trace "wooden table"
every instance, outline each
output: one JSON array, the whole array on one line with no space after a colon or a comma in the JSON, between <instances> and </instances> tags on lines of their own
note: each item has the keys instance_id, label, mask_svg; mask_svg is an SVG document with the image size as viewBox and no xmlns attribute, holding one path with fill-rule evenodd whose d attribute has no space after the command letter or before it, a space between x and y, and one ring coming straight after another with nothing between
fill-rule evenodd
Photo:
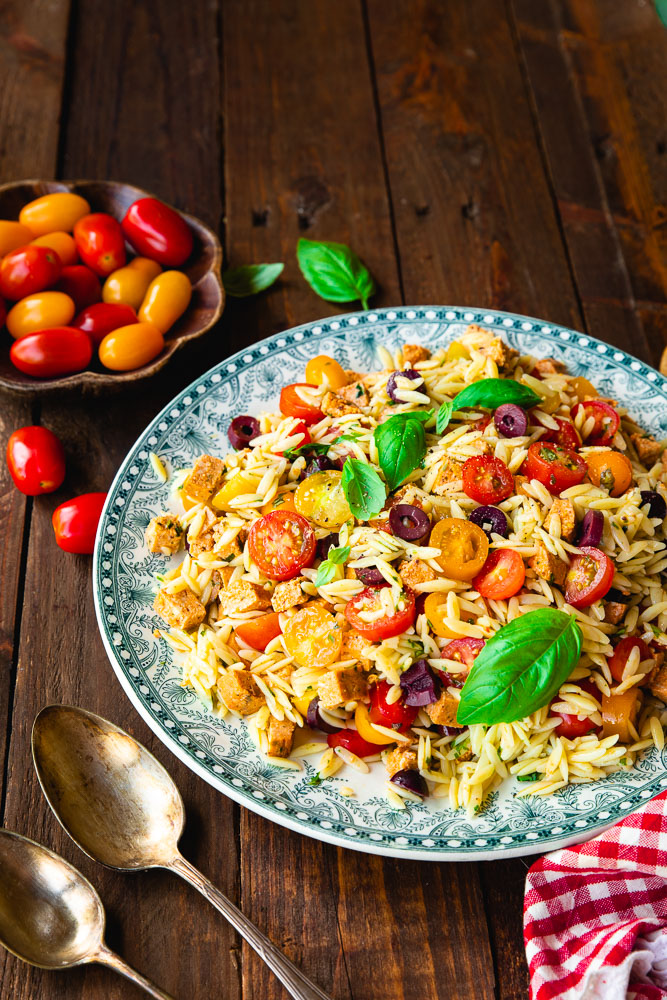
<instances>
[{"instance_id":1,"label":"wooden table","mask_svg":"<svg viewBox=\"0 0 667 1000\"><path fill-rule=\"evenodd\" d=\"M219 228L230 264L284 260L284 279L266 295L229 304L221 325L154 379L129 392L103 398L63 396L32 403L3 397L0 406L3 442L16 425L39 422L55 430L66 443L69 476L55 495L27 500L3 479L0 504L0 770L2 823L63 852L98 886L109 913L108 942L176 997L272 1000L285 994L260 961L190 889L165 873L116 875L88 861L62 834L41 797L30 759L29 732L35 713L48 702L80 704L109 717L141 739L171 771L185 796L189 819L184 851L335 1000L493 1000L520 1000L528 995L521 929L523 881L529 859L454 866L380 859L303 839L239 807L199 780L164 749L128 704L104 654L93 612L90 558L67 556L53 544L52 508L76 492L105 489L129 446L151 417L200 371L262 336L337 311L314 295L300 278L293 250L300 234L350 243L368 264L382 288L373 304L446 303L505 308L575 327L656 362L667 339L667 34L647 0L194 0L185 6L175 0L3 0L0 45L0 177L115 178L143 186ZM98 967L57 974L31 969L0 952L1 998L132 998L144 995Z\"/></svg>"}]
</instances>

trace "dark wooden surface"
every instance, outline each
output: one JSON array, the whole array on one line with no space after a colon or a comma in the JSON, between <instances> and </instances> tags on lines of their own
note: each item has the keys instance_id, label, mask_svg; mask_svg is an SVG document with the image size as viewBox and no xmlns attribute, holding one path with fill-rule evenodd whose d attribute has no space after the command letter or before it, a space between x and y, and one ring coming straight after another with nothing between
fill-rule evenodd
<instances>
[{"instance_id":1,"label":"dark wooden surface","mask_svg":"<svg viewBox=\"0 0 667 1000\"><path fill-rule=\"evenodd\" d=\"M50 512L68 495L107 487L128 446L156 411L197 374L226 355L270 333L335 311L302 283L293 253L299 234L349 242L370 266L381 287L374 304L447 303L510 308L576 327L656 362L667 339L667 37L649 2L589 0L195 0L188 4L142 0L0 0L0 182L30 177L111 178L144 186L218 228L230 264L285 260L283 280L265 296L230 304L220 325L152 381L112 398L52 399L34 405L0 397L0 445L16 425L39 421L59 433L66 445L69 477L59 493L32 501L12 489L0 468L0 767L2 824L47 843L77 864L99 889L109 913L108 943L180 1000L221 995L226 1000L276 1000L286 995L256 957L192 891L168 874L115 875L90 862L68 842L45 807L30 762L29 735L34 714L47 702L70 702L100 712L134 733L165 763L184 793L189 820L183 851L336 1000L525 1000L528 991L521 932L523 880L529 859L458 865L400 862L344 851L300 837L234 805L195 777L163 748L128 704L108 664L98 635L92 602L89 558L67 556L53 545ZM137 990L99 968L42 974L0 952L0 997L14 1000L139 997Z\"/></svg>"}]
</instances>

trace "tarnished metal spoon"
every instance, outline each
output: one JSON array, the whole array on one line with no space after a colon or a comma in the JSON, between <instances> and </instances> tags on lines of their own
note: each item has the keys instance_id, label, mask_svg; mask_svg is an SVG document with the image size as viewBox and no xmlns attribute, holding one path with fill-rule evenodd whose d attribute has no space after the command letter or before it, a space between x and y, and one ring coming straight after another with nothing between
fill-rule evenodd
<instances>
[{"instance_id":1,"label":"tarnished metal spoon","mask_svg":"<svg viewBox=\"0 0 667 1000\"><path fill-rule=\"evenodd\" d=\"M33 725L32 740L33 758L43 792L57 818L69 835L88 856L108 867L128 871L160 867L175 872L194 887L219 910L264 960L296 1000L329 1000L254 924L189 862L180 853L177 846L184 827L185 813L183 802L176 785L163 767L139 742L109 721L77 707L48 706L39 713Z\"/></svg>"},{"instance_id":2,"label":"tarnished metal spoon","mask_svg":"<svg viewBox=\"0 0 667 1000\"><path fill-rule=\"evenodd\" d=\"M84 876L63 858L39 844L11 831L0 829L0 944L21 960L43 969L60 970L89 963L99 963L110 967L140 987L157 1000L174 1000L168 994L156 987L106 947L104 941L105 913L100 897Z\"/></svg>"}]
</instances>

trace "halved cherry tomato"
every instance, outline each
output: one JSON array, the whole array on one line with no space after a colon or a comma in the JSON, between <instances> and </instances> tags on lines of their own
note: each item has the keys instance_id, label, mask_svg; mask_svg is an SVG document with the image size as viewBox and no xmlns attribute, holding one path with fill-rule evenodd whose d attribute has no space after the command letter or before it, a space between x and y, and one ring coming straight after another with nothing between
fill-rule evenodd
<instances>
[{"instance_id":1,"label":"halved cherry tomato","mask_svg":"<svg viewBox=\"0 0 667 1000\"><path fill-rule=\"evenodd\" d=\"M137 323L137 317L132 308L126 305L97 302L83 309L73 320L72 325L82 330L88 334L95 345L99 345L107 334L122 327Z\"/></svg>"},{"instance_id":2,"label":"halved cherry tomato","mask_svg":"<svg viewBox=\"0 0 667 1000\"><path fill-rule=\"evenodd\" d=\"M486 560L489 549L488 539L484 531L474 523L460 518L444 518L435 524L430 536L430 546L441 548L441 555L435 558L448 578L459 580L472 580L482 568Z\"/></svg>"},{"instance_id":3,"label":"halved cherry tomato","mask_svg":"<svg viewBox=\"0 0 667 1000\"><path fill-rule=\"evenodd\" d=\"M134 370L148 363L161 353L164 347L164 339L160 330L153 323L134 323L122 326L105 335L98 347L99 358L102 364L111 370L120 371Z\"/></svg>"},{"instance_id":4,"label":"halved cherry tomato","mask_svg":"<svg viewBox=\"0 0 667 1000\"><path fill-rule=\"evenodd\" d=\"M211 500L212 507L216 510L226 510L230 512L234 509L231 503L238 497L245 494L255 495L260 481L259 477L245 470L241 470L227 480L223 484ZM187 480L184 485L184 489L187 490Z\"/></svg>"},{"instance_id":5,"label":"halved cherry tomato","mask_svg":"<svg viewBox=\"0 0 667 1000\"><path fill-rule=\"evenodd\" d=\"M368 708L361 702L356 706L354 718L356 729L361 738L372 745L381 746L385 746L396 741L393 739L382 735L373 728L369 714Z\"/></svg>"},{"instance_id":6,"label":"halved cherry tomato","mask_svg":"<svg viewBox=\"0 0 667 1000\"><path fill-rule=\"evenodd\" d=\"M537 441L529 446L528 455L523 464L522 469L529 479L536 479L545 486L553 494L557 495L566 489L583 482L587 473L587 465L583 458L572 449L563 447L555 443L548 442L544 443Z\"/></svg>"},{"instance_id":7,"label":"halved cherry tomato","mask_svg":"<svg viewBox=\"0 0 667 1000\"><path fill-rule=\"evenodd\" d=\"M62 270L62 266L58 253L48 248L29 244L10 252L2 260L0 267L0 293L6 298L14 301L44 290L54 285Z\"/></svg>"},{"instance_id":8,"label":"halved cherry tomato","mask_svg":"<svg viewBox=\"0 0 667 1000\"><path fill-rule=\"evenodd\" d=\"M281 390L280 399L280 411L286 416L291 416L302 420L308 425L314 424L323 419L324 413L319 409L303 401L296 391L299 387L314 388L318 387L310 383L294 383L286 386Z\"/></svg>"},{"instance_id":9,"label":"halved cherry tomato","mask_svg":"<svg viewBox=\"0 0 667 1000\"><path fill-rule=\"evenodd\" d=\"M265 614L256 619L242 623L235 628L235 634L240 640L255 650L264 651L269 643L281 633L280 614L276 612Z\"/></svg>"},{"instance_id":10,"label":"halved cherry tomato","mask_svg":"<svg viewBox=\"0 0 667 1000\"><path fill-rule=\"evenodd\" d=\"M348 379L340 364L334 359L326 355L319 355L308 361L305 371L305 376L308 382L321 385L326 381L329 387L334 391L348 384Z\"/></svg>"},{"instance_id":11,"label":"halved cherry tomato","mask_svg":"<svg viewBox=\"0 0 667 1000\"><path fill-rule=\"evenodd\" d=\"M28 227L18 222L9 220L0 220L0 258L15 249L30 243L34 235Z\"/></svg>"},{"instance_id":12,"label":"halved cherry tomato","mask_svg":"<svg viewBox=\"0 0 667 1000\"><path fill-rule=\"evenodd\" d=\"M102 492L94 492L81 495L58 506L52 516L52 522L58 546L66 552L78 554L91 554L94 549L96 531L107 494Z\"/></svg>"},{"instance_id":13,"label":"halved cherry tomato","mask_svg":"<svg viewBox=\"0 0 667 1000\"><path fill-rule=\"evenodd\" d=\"M558 423L558 429L547 428L545 434L539 439L543 442L546 441L553 442L564 448L572 449L576 450L580 448L582 443L581 438L572 422L563 418L557 417L552 417ZM540 422L538 417L538 425L545 426Z\"/></svg>"},{"instance_id":14,"label":"halved cherry tomato","mask_svg":"<svg viewBox=\"0 0 667 1000\"><path fill-rule=\"evenodd\" d=\"M386 613L369 621L360 616L367 612L373 613L382 609L381 589L365 588L348 602L345 609L345 615L351 626L359 632L370 641L380 641L400 634L414 623L416 611L414 594L408 588L404 590L394 613Z\"/></svg>"},{"instance_id":15,"label":"halved cherry tomato","mask_svg":"<svg viewBox=\"0 0 667 1000\"><path fill-rule=\"evenodd\" d=\"M635 637L624 637L615 648L612 656L608 659L608 663L612 676L617 683L621 683L623 679L623 672L630 654L634 648L639 649L640 658L640 662L651 658L651 652L648 646L641 638Z\"/></svg>"},{"instance_id":16,"label":"halved cherry tomato","mask_svg":"<svg viewBox=\"0 0 667 1000\"><path fill-rule=\"evenodd\" d=\"M590 479L593 484L608 490L611 497L619 497L629 489L632 483L633 474L631 462L624 454L616 451L590 453L586 459Z\"/></svg>"},{"instance_id":17,"label":"halved cherry tomato","mask_svg":"<svg viewBox=\"0 0 667 1000\"><path fill-rule=\"evenodd\" d=\"M294 491L286 490L282 492L278 492L274 498L263 505L261 509L261 514L266 514L279 509L287 511L295 511L294 498Z\"/></svg>"},{"instance_id":18,"label":"halved cherry tomato","mask_svg":"<svg viewBox=\"0 0 667 1000\"><path fill-rule=\"evenodd\" d=\"M168 270L160 274L150 283L138 314L140 320L154 323L164 334L168 331L186 310L192 296L192 286L190 280L183 272L175 270Z\"/></svg>"},{"instance_id":19,"label":"halved cherry tomato","mask_svg":"<svg viewBox=\"0 0 667 1000\"><path fill-rule=\"evenodd\" d=\"M298 448L310 443L312 439L306 425L303 421L298 421L289 436L294 437L297 435L301 435L301 439L291 447L293 448ZM281 451L276 454L284 455L286 451Z\"/></svg>"},{"instance_id":20,"label":"halved cherry tomato","mask_svg":"<svg viewBox=\"0 0 667 1000\"><path fill-rule=\"evenodd\" d=\"M611 587L615 570L613 561L602 551L594 547L581 547L580 554L573 556L565 581L564 595L566 602L578 609L587 607L604 597Z\"/></svg>"},{"instance_id":21,"label":"halved cherry tomato","mask_svg":"<svg viewBox=\"0 0 667 1000\"><path fill-rule=\"evenodd\" d=\"M602 400L596 399L577 403L572 407L571 414L573 421L583 408L585 415L584 422L590 418L594 418L594 426L586 441L587 445L594 446L607 445L612 442L620 423L620 417L614 408L608 403Z\"/></svg>"},{"instance_id":22,"label":"halved cherry tomato","mask_svg":"<svg viewBox=\"0 0 667 1000\"><path fill-rule=\"evenodd\" d=\"M619 694L601 695L602 719L603 723L602 730L603 737L618 735L620 743L629 743L634 739L630 729L630 724L635 725L640 708L639 693L637 685Z\"/></svg>"},{"instance_id":23,"label":"halved cherry tomato","mask_svg":"<svg viewBox=\"0 0 667 1000\"><path fill-rule=\"evenodd\" d=\"M581 401L593 397L598 397L599 393L588 379L580 376L568 379L567 390L570 395L575 396Z\"/></svg>"},{"instance_id":24,"label":"halved cherry tomato","mask_svg":"<svg viewBox=\"0 0 667 1000\"><path fill-rule=\"evenodd\" d=\"M328 666L339 658L342 645L342 631L334 616L319 604L311 603L300 609L286 621L283 631L285 648L299 665L319 668Z\"/></svg>"},{"instance_id":25,"label":"halved cherry tomato","mask_svg":"<svg viewBox=\"0 0 667 1000\"><path fill-rule=\"evenodd\" d=\"M483 597L495 600L506 600L518 593L523 585L525 578L525 565L521 556L514 550L507 548L500 548L491 552L480 572L472 581L472 587Z\"/></svg>"},{"instance_id":26,"label":"halved cherry tomato","mask_svg":"<svg viewBox=\"0 0 667 1000\"><path fill-rule=\"evenodd\" d=\"M429 594L419 594L417 600L417 614L421 613L419 609L420 598L423 605L423 612L426 616L428 624L432 631L439 636L445 638L455 639L460 633L456 633L448 627L446 623L447 613L447 594L440 592L436 592Z\"/></svg>"},{"instance_id":27,"label":"halved cherry tomato","mask_svg":"<svg viewBox=\"0 0 667 1000\"><path fill-rule=\"evenodd\" d=\"M74 264L63 268L55 289L68 295L74 302L77 313L96 302L100 302L101 290L99 280L92 270L84 265Z\"/></svg>"},{"instance_id":28,"label":"halved cherry tomato","mask_svg":"<svg viewBox=\"0 0 667 1000\"><path fill-rule=\"evenodd\" d=\"M561 721L554 731L558 735L571 740L586 735L595 730L602 728L588 717L570 713L556 712L552 711L553 716L560 716ZM592 680L583 680L578 682L581 688L600 701L603 696Z\"/></svg>"},{"instance_id":29,"label":"halved cherry tomato","mask_svg":"<svg viewBox=\"0 0 667 1000\"><path fill-rule=\"evenodd\" d=\"M102 293L103 302L125 304L137 310L141 307L150 284L162 271L160 264L145 257L136 257L123 267L111 273L105 281Z\"/></svg>"},{"instance_id":30,"label":"halved cherry tomato","mask_svg":"<svg viewBox=\"0 0 667 1000\"><path fill-rule=\"evenodd\" d=\"M69 233L56 231L44 235L31 240L31 245L44 247L53 250L57 253L63 267L70 266L77 263L78 256L74 239Z\"/></svg>"},{"instance_id":31,"label":"halved cherry tomato","mask_svg":"<svg viewBox=\"0 0 667 1000\"><path fill-rule=\"evenodd\" d=\"M6 324L11 335L16 339L48 328L64 326L69 324L74 315L74 302L70 297L61 292L51 291L45 291L25 297L14 305L7 315Z\"/></svg>"},{"instance_id":32,"label":"halved cherry tomato","mask_svg":"<svg viewBox=\"0 0 667 1000\"><path fill-rule=\"evenodd\" d=\"M372 690L369 715L372 723L403 733L410 729L418 713L418 707L405 705L401 698L393 703L387 703L387 696L392 687L385 681L379 681Z\"/></svg>"},{"instance_id":33,"label":"halved cherry tomato","mask_svg":"<svg viewBox=\"0 0 667 1000\"><path fill-rule=\"evenodd\" d=\"M157 261L164 266L177 267L183 264L193 252L193 237L189 226L182 216L172 208L155 198L147 197L138 200L131 205L122 222L122 228L126 238L138 253Z\"/></svg>"},{"instance_id":34,"label":"halved cherry tomato","mask_svg":"<svg viewBox=\"0 0 667 1000\"><path fill-rule=\"evenodd\" d=\"M122 230L117 220L107 213L98 212L86 215L78 220L74 227L74 237L78 253L83 263L100 276L105 276L123 266L126 260L125 244Z\"/></svg>"},{"instance_id":35,"label":"halved cherry tomato","mask_svg":"<svg viewBox=\"0 0 667 1000\"><path fill-rule=\"evenodd\" d=\"M298 513L278 509L259 518L251 527L248 541L250 556L263 574L273 580L286 580L294 578L304 566L309 566L314 559L316 544L315 534L307 519Z\"/></svg>"},{"instance_id":36,"label":"halved cherry tomato","mask_svg":"<svg viewBox=\"0 0 667 1000\"><path fill-rule=\"evenodd\" d=\"M342 729L338 732L329 734L327 738L328 745L333 748L338 747L342 747L361 758L376 755L379 751L378 745L365 741L356 730L350 729Z\"/></svg>"},{"instance_id":37,"label":"halved cherry tomato","mask_svg":"<svg viewBox=\"0 0 667 1000\"><path fill-rule=\"evenodd\" d=\"M464 637L456 639L445 646L441 651L441 657L445 659L455 660L470 668L477 657L484 647L486 640L480 638Z\"/></svg>"},{"instance_id":38,"label":"halved cherry tomato","mask_svg":"<svg viewBox=\"0 0 667 1000\"><path fill-rule=\"evenodd\" d=\"M91 341L87 334L74 327L54 327L24 336L15 341L10 350L10 358L15 367L27 374L36 377L49 377L74 373L85 369L91 361L93 350Z\"/></svg>"},{"instance_id":39,"label":"halved cherry tomato","mask_svg":"<svg viewBox=\"0 0 667 1000\"><path fill-rule=\"evenodd\" d=\"M15 485L24 495L33 496L49 493L59 488L65 477L65 456L62 443L56 435L45 427L37 426L27 426L18 429L12 433L7 444L6 457L9 470Z\"/></svg>"},{"instance_id":40,"label":"halved cherry tomato","mask_svg":"<svg viewBox=\"0 0 667 1000\"><path fill-rule=\"evenodd\" d=\"M514 492L514 479L506 464L501 459L488 455L478 455L470 458L465 461L462 472L463 478L463 489L467 496L481 504L496 504L506 499Z\"/></svg>"},{"instance_id":41,"label":"halved cherry tomato","mask_svg":"<svg viewBox=\"0 0 667 1000\"><path fill-rule=\"evenodd\" d=\"M294 498L295 508L299 513L313 521L319 526L329 528L339 527L353 517L342 487L342 472L335 470L328 470L314 473L306 477L296 490Z\"/></svg>"},{"instance_id":42,"label":"halved cherry tomato","mask_svg":"<svg viewBox=\"0 0 667 1000\"><path fill-rule=\"evenodd\" d=\"M82 197L72 192L56 192L39 197L23 206L19 215L19 222L30 230L33 238L57 231L71 232L79 219L90 212L90 204Z\"/></svg>"}]
</instances>

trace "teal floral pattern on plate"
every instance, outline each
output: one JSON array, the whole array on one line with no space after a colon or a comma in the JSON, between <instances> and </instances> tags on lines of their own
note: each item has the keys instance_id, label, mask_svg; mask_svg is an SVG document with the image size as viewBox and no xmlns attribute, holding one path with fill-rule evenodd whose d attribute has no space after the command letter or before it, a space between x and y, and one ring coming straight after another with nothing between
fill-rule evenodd
<instances>
[{"instance_id":1,"label":"teal floral pattern on plate","mask_svg":"<svg viewBox=\"0 0 667 1000\"><path fill-rule=\"evenodd\" d=\"M172 471L189 466L203 452L223 454L228 448L226 430L234 415L275 407L281 385L302 378L305 362L314 354L327 353L355 371L378 369L377 345L393 349L405 341L436 347L458 337L472 321L491 329L524 353L563 360L571 373L587 376L603 394L620 400L656 438L667 438L667 381L650 367L614 347L574 331L511 313L453 307L403 307L340 316L304 325L266 339L220 363L185 389L155 418L130 451L111 488L101 521L94 558L94 592L99 625L112 666L132 703L166 746L196 773L237 802L298 832L342 846L380 854L431 860L489 859L544 851L585 839L627 814L667 786L667 750L646 752L632 772L619 772L597 782L569 786L550 798L515 798L517 785L510 781L490 796L485 809L475 817L452 811L443 799L432 799L396 811L385 798L383 765L374 764L372 776L336 776L315 787L309 783L316 770L308 758L301 773L274 767L254 749L242 722L214 718L192 692L179 686L179 667L169 646L152 635L159 621L152 608L156 573L168 569L168 559L148 552L143 536L150 519L170 505L170 484L159 481L150 462L150 452L158 453ZM355 786L356 796L348 799L339 791L346 783Z\"/></svg>"}]
</instances>

